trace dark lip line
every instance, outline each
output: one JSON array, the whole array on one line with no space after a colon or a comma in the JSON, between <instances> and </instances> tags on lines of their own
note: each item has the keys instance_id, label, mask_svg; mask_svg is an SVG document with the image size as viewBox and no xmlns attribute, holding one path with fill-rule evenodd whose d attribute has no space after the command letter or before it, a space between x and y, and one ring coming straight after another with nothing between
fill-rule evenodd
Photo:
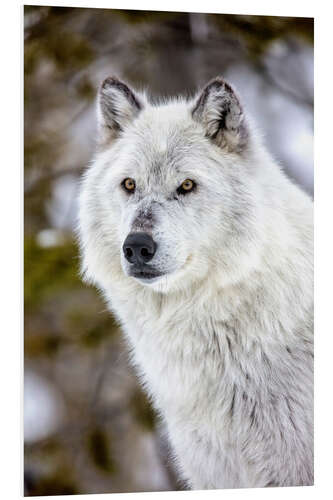
<instances>
[{"instance_id":1,"label":"dark lip line","mask_svg":"<svg viewBox=\"0 0 333 500\"><path fill-rule=\"evenodd\" d=\"M164 275L160 273L153 273L145 271L141 271L137 272L134 272L129 275L135 278L149 279L153 279Z\"/></svg>"}]
</instances>

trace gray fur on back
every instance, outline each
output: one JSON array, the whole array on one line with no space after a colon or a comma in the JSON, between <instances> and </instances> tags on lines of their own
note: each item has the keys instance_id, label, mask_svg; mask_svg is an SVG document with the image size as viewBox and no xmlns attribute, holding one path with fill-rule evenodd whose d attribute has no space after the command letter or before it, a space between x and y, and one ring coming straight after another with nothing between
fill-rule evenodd
<instances>
[{"instance_id":1,"label":"gray fur on back","mask_svg":"<svg viewBox=\"0 0 333 500\"><path fill-rule=\"evenodd\" d=\"M311 485L313 481L313 314L312 201L286 177L265 149L239 99L227 83L218 77L192 100L177 99L151 105L145 95L135 93L117 79L107 79L100 89L98 102L99 130L99 149L84 177L81 190L79 231L84 277L102 290L111 310L119 320L131 348L133 362L148 393L165 423L180 474L193 489ZM152 264L162 276L149 282L132 277L130 266L122 252L123 241L132 231L149 233L158 244ZM195 180L197 189L185 196L178 195L177 188L187 178ZM120 185L125 178L135 178L136 192L129 196Z\"/></svg>"}]
</instances>

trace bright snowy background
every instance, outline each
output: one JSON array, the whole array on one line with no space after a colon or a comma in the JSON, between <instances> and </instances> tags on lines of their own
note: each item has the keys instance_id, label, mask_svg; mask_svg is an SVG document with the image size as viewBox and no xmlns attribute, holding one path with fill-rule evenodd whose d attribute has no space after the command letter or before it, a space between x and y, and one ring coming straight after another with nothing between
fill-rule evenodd
<instances>
[{"instance_id":1,"label":"bright snowy background","mask_svg":"<svg viewBox=\"0 0 333 500\"><path fill-rule=\"evenodd\" d=\"M78 276L78 253L73 234L76 221L78 180L94 149L96 88L107 75L117 75L135 86L148 88L153 97L192 93L212 77L222 75L235 86L264 133L267 146L292 179L313 195L313 23L312 19L128 11L41 7L25 7L25 390L24 413L25 435L25 487L27 495L145 491L183 489L168 459L167 445L158 429L158 423L127 362L126 348L118 329L95 290L82 284Z\"/></svg>"}]
</instances>

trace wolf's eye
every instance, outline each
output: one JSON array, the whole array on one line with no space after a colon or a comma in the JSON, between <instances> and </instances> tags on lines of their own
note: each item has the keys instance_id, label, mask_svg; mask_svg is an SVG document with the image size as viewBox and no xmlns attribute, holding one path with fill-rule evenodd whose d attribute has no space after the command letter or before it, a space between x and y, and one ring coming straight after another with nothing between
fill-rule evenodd
<instances>
[{"instance_id":1,"label":"wolf's eye","mask_svg":"<svg viewBox=\"0 0 333 500\"><path fill-rule=\"evenodd\" d=\"M182 184L178 187L177 192L179 194L186 194L192 191L196 186L195 182L190 179L185 179Z\"/></svg>"},{"instance_id":2,"label":"wolf's eye","mask_svg":"<svg viewBox=\"0 0 333 500\"><path fill-rule=\"evenodd\" d=\"M135 187L136 187L134 179L131 178L127 178L123 180L122 185L123 187L127 192L132 193L135 191Z\"/></svg>"}]
</instances>

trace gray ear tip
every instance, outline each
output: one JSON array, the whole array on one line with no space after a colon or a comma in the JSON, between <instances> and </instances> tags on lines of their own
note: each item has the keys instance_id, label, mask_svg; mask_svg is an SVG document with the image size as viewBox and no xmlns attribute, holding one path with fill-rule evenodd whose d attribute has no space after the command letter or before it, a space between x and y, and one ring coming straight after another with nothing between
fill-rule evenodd
<instances>
[{"instance_id":1,"label":"gray ear tip","mask_svg":"<svg viewBox=\"0 0 333 500\"><path fill-rule=\"evenodd\" d=\"M101 90L106 90L111 87L118 86L121 84L120 80L116 77L112 76L108 76L110 77L105 78L102 83L100 87Z\"/></svg>"},{"instance_id":2,"label":"gray ear tip","mask_svg":"<svg viewBox=\"0 0 333 500\"><path fill-rule=\"evenodd\" d=\"M220 85L224 85L228 83L227 82L225 78L221 75L217 75L216 77L211 80L211 82L215 82L214 81Z\"/></svg>"},{"instance_id":3,"label":"gray ear tip","mask_svg":"<svg viewBox=\"0 0 333 500\"><path fill-rule=\"evenodd\" d=\"M208 83L207 87L209 87L211 88L215 86L215 88L219 89L223 88L223 90L231 94L235 94L235 92L231 84L230 84L226 81L224 77L220 76L217 76L217 77L213 79Z\"/></svg>"}]
</instances>

